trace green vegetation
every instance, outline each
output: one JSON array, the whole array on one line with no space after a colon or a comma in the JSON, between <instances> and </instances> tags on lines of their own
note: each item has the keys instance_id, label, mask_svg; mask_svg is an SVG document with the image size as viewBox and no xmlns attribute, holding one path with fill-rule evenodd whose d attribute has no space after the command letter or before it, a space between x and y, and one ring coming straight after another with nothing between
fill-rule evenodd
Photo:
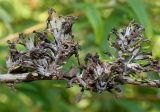
<instances>
[{"instance_id":1,"label":"green vegetation","mask_svg":"<svg viewBox=\"0 0 160 112\"><path fill-rule=\"evenodd\" d=\"M0 0L0 58L0 72L5 73L7 72L5 61L8 54L8 48L6 42L6 38L10 39L15 36L6 36L19 32L31 33L32 29L40 30L44 28L37 26L46 21L48 16L47 11L49 7L53 7L59 14L66 15L72 15L79 16L77 21L73 27L73 31L75 34L75 40L79 42L81 46L80 56L80 60L83 62L84 57L87 52L97 52L101 54L103 60L109 60L109 57L107 58L103 56L106 49L112 53L112 49L110 49L106 46L107 40L106 38L109 33L113 27L120 27L128 24L129 21L133 18L140 23L145 27L145 37L152 39L152 49L154 57L160 57L160 21L160 0L149 1L151 0ZM127 111L130 112L159 112L160 108L160 89L142 87L127 85L122 88L123 92L120 98L116 98L111 93L105 92L101 94L88 92L85 92L82 99L79 103L74 103L74 99L76 95L80 90L77 86L67 89L64 81L36 81L29 83L24 83L12 85L1 84L0 89L0 111L5 112L15 111L16 112L52 112L80 111L88 112L105 111L112 112L116 111L121 112ZM160 75L150 71L147 75L148 78L153 79L159 79ZM68 62L64 69L70 68L76 62L75 58L71 58ZM20 46L18 49L22 49ZM44 26L43 24L40 26ZM32 26L37 25L34 27Z\"/></svg>"}]
</instances>

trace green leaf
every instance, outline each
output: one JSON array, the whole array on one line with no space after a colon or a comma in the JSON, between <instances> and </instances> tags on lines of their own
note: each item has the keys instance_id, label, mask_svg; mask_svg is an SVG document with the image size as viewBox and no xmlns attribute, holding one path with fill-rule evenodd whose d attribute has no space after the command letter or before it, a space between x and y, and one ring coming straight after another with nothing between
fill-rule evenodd
<instances>
[{"instance_id":1,"label":"green leaf","mask_svg":"<svg viewBox=\"0 0 160 112\"><path fill-rule=\"evenodd\" d=\"M11 33L12 32L12 28L11 25L12 19L8 13L2 8L0 6L0 13L1 17L0 15L0 20L2 20L7 28L10 32Z\"/></svg>"},{"instance_id":2,"label":"green leaf","mask_svg":"<svg viewBox=\"0 0 160 112\"><path fill-rule=\"evenodd\" d=\"M91 24L94 31L95 37L95 43L99 45L102 39L103 35L103 23L100 13L95 7L94 5L90 4L86 4L85 7L85 13L90 23Z\"/></svg>"},{"instance_id":3,"label":"green leaf","mask_svg":"<svg viewBox=\"0 0 160 112\"><path fill-rule=\"evenodd\" d=\"M0 7L0 14L1 14L0 18L2 21L10 23L12 20L10 16L4 9Z\"/></svg>"},{"instance_id":4,"label":"green leaf","mask_svg":"<svg viewBox=\"0 0 160 112\"><path fill-rule=\"evenodd\" d=\"M144 2L143 4L142 0L128 0L128 4L132 9L141 23L145 28L146 32L147 32L147 36L152 36L152 31L151 24L148 17L147 12L146 13Z\"/></svg>"},{"instance_id":5,"label":"green leaf","mask_svg":"<svg viewBox=\"0 0 160 112\"><path fill-rule=\"evenodd\" d=\"M116 104L120 106L121 108L125 108L124 109L129 111L130 112L144 112L143 107L142 109L141 105L134 101L125 100L121 99L122 100L115 99L117 100L114 100Z\"/></svg>"}]
</instances>

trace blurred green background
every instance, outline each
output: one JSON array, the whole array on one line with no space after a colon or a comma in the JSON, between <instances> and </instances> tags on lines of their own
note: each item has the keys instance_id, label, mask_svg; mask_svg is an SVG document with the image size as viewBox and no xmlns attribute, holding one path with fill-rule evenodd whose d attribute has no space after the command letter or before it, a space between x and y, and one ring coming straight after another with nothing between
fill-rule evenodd
<instances>
[{"instance_id":1,"label":"blurred green background","mask_svg":"<svg viewBox=\"0 0 160 112\"><path fill-rule=\"evenodd\" d=\"M59 14L66 15L72 15L79 16L79 18L73 27L73 31L75 35L75 40L79 42L81 46L80 57L81 61L83 61L83 58L87 52L97 52L101 54L103 60L107 60L109 58L103 55L103 50L109 50L106 38L113 26L119 28L125 25L127 25L130 20L134 18L145 27L145 37L153 39L152 46L152 51L155 57L160 57L160 0L0 0L0 73L6 73L7 69L6 70L5 60L8 53L8 48L5 40L13 38L15 33L20 32L30 33L34 29L43 29L44 23L47 17L47 9L50 7L54 8ZM11 85L1 84L0 89L0 112L76 112L123 112L160 112L160 89L149 88L127 85L122 87L123 92L120 98L116 98L111 94L107 92L100 94L95 93L87 92L83 95L82 100L78 103L74 103L75 95L81 90L76 86L72 87L74 88L67 89L64 81L36 81L29 83L24 83ZM76 63L74 56L68 62L65 66L65 70ZM147 76L152 79L160 78L159 75L151 72Z\"/></svg>"}]
</instances>

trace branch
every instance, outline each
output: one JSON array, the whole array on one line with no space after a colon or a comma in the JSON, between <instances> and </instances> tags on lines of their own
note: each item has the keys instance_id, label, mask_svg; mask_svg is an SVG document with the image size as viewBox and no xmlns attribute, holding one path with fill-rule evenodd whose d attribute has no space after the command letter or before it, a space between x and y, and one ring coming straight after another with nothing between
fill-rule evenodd
<instances>
[{"instance_id":1,"label":"branch","mask_svg":"<svg viewBox=\"0 0 160 112\"><path fill-rule=\"evenodd\" d=\"M63 75L52 75L48 77L49 76L45 76L41 77L43 76L36 74L38 73L23 73L19 74L0 74L0 83L14 83L29 82L40 80L65 80L66 78L64 74ZM154 80L145 82L143 81L136 81L129 77L127 77L123 76L119 81L119 82L123 82L123 84L128 84L142 86L149 87L160 88L160 80ZM60 77L58 76L63 76L64 75L64 77ZM76 83L75 81L74 83Z\"/></svg>"},{"instance_id":2,"label":"branch","mask_svg":"<svg viewBox=\"0 0 160 112\"><path fill-rule=\"evenodd\" d=\"M33 26L28 28L23 31L23 33L28 34L32 33L32 31L37 30L41 28L44 28L46 24L44 23L38 23L40 24L33 25ZM0 43L4 43L8 40L14 40L18 39L18 34L20 33L13 33L15 34L11 34L7 36L2 39L0 39ZM98 5L97 8L103 9L107 9L114 8L116 6L116 2L111 4L109 2L108 6L106 3L105 5L103 4ZM75 12L68 15L75 16L83 16L84 14L84 12L80 11L82 12ZM121 3L120 1L119 3Z\"/></svg>"},{"instance_id":3,"label":"branch","mask_svg":"<svg viewBox=\"0 0 160 112\"><path fill-rule=\"evenodd\" d=\"M122 99L133 100L138 101L136 100L143 101L147 101L145 100L149 101L147 100L151 101L155 101L160 100L160 96L158 95L143 95L145 94L141 95L142 94L134 95L127 95L129 94L125 95L121 96L122 95L118 96L118 99ZM109 99L107 98L111 99L114 97L108 97L108 95L104 95L102 96L94 97L88 98L92 100L97 100L98 99L100 100Z\"/></svg>"},{"instance_id":4,"label":"branch","mask_svg":"<svg viewBox=\"0 0 160 112\"><path fill-rule=\"evenodd\" d=\"M104 53L114 60L112 61L105 61L100 59L100 55L97 53L93 54L89 53L86 56L84 60L84 65L79 59L79 51L80 45L74 40L74 36L72 33L72 27L78 17L74 16L58 16L54 10L50 8L48 11L48 16L47 20L46 29L40 32L33 31L33 36L27 37L22 33L19 34L19 38L16 42L8 40L7 43L9 44L10 54L6 61L7 68L9 74L3 75L0 76L0 82L8 83L23 82L28 82L36 80L67 80L67 87L72 87L74 83L81 87L81 92L77 98L79 99L85 89L86 90L91 91L99 93L106 91L110 92L114 94L113 90L120 93L122 84L129 84L143 86L151 87L160 88L160 80L152 80L145 78L140 77L140 73L146 73L150 71L154 71L160 74L160 63L158 59L154 59L151 52L144 52L148 50L141 48L143 43L150 42L150 40L144 38L143 34L144 28L133 20L127 26L120 30L113 28L108 38L109 43L111 48L118 52L116 57L111 52L107 51ZM70 68L68 71L64 72L63 68L66 63L73 55L77 60L77 64ZM26 50L22 52L16 49L18 44L22 45Z\"/></svg>"},{"instance_id":5,"label":"branch","mask_svg":"<svg viewBox=\"0 0 160 112\"><path fill-rule=\"evenodd\" d=\"M160 88L160 80L156 80L144 81L136 81L130 77L124 77L124 75L121 79L121 82L122 80L124 84L128 84L142 86L149 87Z\"/></svg>"},{"instance_id":6,"label":"branch","mask_svg":"<svg viewBox=\"0 0 160 112\"><path fill-rule=\"evenodd\" d=\"M31 33L35 30L37 30L41 28L45 27L45 23L38 23L40 24L33 25L33 26L28 28L23 31L26 35L27 34ZM7 36L2 39L0 39L0 43L3 44L1 43L6 43L7 40L16 40L18 38L18 34L20 33L15 33Z\"/></svg>"},{"instance_id":7,"label":"branch","mask_svg":"<svg viewBox=\"0 0 160 112\"><path fill-rule=\"evenodd\" d=\"M33 32L35 30L39 30L37 29L44 28L46 25L46 23L44 22L42 23L37 24L25 29L23 32L25 34L29 34ZM19 33L13 33L15 34L11 34L7 36L2 39L0 39L0 43L3 44L1 43L6 43L7 40L13 40L11 41L19 39L18 38ZM75 12L68 15L75 16L81 16L85 14L82 12ZM104 7L104 6L103 5L103 7Z\"/></svg>"},{"instance_id":8,"label":"branch","mask_svg":"<svg viewBox=\"0 0 160 112\"><path fill-rule=\"evenodd\" d=\"M137 96L127 96L119 97L122 99L133 100L137 101L138 100L143 101L141 100L145 101L148 100L155 101L160 100L160 96L158 95L137 95L139 96L135 95Z\"/></svg>"},{"instance_id":9,"label":"branch","mask_svg":"<svg viewBox=\"0 0 160 112\"><path fill-rule=\"evenodd\" d=\"M14 83L29 82L39 80L61 80L61 78L59 77L56 76L58 75L54 75L47 77L48 76L43 76L43 77L38 75L37 73L22 73L20 74L1 74L0 77L0 83Z\"/></svg>"}]
</instances>

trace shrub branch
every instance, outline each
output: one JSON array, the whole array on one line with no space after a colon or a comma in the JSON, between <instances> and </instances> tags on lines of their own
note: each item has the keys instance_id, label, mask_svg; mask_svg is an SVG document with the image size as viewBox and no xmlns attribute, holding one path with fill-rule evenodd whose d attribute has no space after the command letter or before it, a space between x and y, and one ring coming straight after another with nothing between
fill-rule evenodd
<instances>
[{"instance_id":1,"label":"shrub branch","mask_svg":"<svg viewBox=\"0 0 160 112\"><path fill-rule=\"evenodd\" d=\"M147 74L147 72L153 71L160 74L160 69L159 60L153 58L152 54L144 45L144 43L151 44L150 40L144 38L143 34L144 28L133 20L126 26L124 28L120 29L113 28L107 39L110 45L110 49L114 50L118 53L116 55L109 51L105 51L106 56L113 59L110 61L104 61L100 59L100 55L97 53L93 54L89 53L85 56L84 63L79 60L79 51L80 45L74 40L74 36L72 33L72 27L78 17L74 16L57 16L56 11L50 8L48 11L48 17L46 27L43 31L35 31L30 35L26 35L22 33L19 34L19 40L15 42L7 41L9 45L10 53L6 61L8 69L8 74L0 75L0 82L7 83L24 82L28 82L36 80L67 80L67 87L72 87L74 83L81 87L81 93L77 95L79 100L84 90L87 90L100 93L104 91L108 91L112 93L114 89L117 93L121 91L121 86L124 84L129 84L143 86L160 88L160 80L151 80L147 78L141 76L141 74ZM73 67L67 71L63 71L63 67L68 60L68 59L73 56L76 58L78 64ZM26 49L23 51L18 51L16 45L21 45Z\"/></svg>"}]
</instances>

